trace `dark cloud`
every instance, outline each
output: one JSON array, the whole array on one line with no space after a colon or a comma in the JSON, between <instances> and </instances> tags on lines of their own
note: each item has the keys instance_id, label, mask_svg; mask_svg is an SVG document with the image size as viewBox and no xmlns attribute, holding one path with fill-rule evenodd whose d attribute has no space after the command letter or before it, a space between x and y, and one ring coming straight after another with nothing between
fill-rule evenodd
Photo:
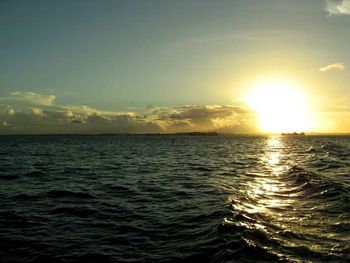
<instances>
[{"instance_id":1,"label":"dark cloud","mask_svg":"<svg viewBox=\"0 0 350 263\"><path fill-rule=\"evenodd\" d=\"M169 131L175 131L177 132L195 130L205 131L222 129L224 127L231 127L235 123L236 130L231 129L231 132L246 130L244 127L248 124L243 120L247 118L251 119L253 114L251 111L240 107L221 105L208 105L206 106L190 105L181 107L165 108L157 109L151 113L161 122L165 122Z\"/></svg>"},{"instance_id":2,"label":"dark cloud","mask_svg":"<svg viewBox=\"0 0 350 263\"><path fill-rule=\"evenodd\" d=\"M77 119L73 119L71 122L71 123L76 124L82 124L85 123L81 120Z\"/></svg>"}]
</instances>

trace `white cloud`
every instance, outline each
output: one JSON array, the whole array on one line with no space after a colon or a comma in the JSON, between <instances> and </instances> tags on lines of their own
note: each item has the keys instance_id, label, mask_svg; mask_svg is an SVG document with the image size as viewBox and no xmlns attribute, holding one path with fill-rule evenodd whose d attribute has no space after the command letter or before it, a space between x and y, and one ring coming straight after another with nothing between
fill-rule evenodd
<instances>
[{"instance_id":1,"label":"white cloud","mask_svg":"<svg viewBox=\"0 0 350 263\"><path fill-rule=\"evenodd\" d=\"M350 0L326 0L326 11L331 15L350 15Z\"/></svg>"},{"instance_id":2,"label":"white cloud","mask_svg":"<svg viewBox=\"0 0 350 263\"><path fill-rule=\"evenodd\" d=\"M318 71L324 72L328 71L335 70L341 71L345 69L345 67L344 63L338 62L336 63L330 64L322 67L318 69L320 70Z\"/></svg>"},{"instance_id":3,"label":"white cloud","mask_svg":"<svg viewBox=\"0 0 350 263\"><path fill-rule=\"evenodd\" d=\"M54 103L56 97L53 95L44 95L33 92L15 91L10 94L10 96L0 98L0 104L3 104L11 106L15 106L19 105L23 107L23 106L27 106L28 107L37 105L44 106L52 106Z\"/></svg>"},{"instance_id":4,"label":"white cloud","mask_svg":"<svg viewBox=\"0 0 350 263\"><path fill-rule=\"evenodd\" d=\"M105 111L82 105L58 105L54 103L55 96L51 95L47 96L30 92L15 92L7 97L0 97L0 106L4 107L0 112L0 133L13 133L17 134L30 133L84 133L88 134L103 133L164 133L198 131L245 132L249 132L254 131L254 113L242 107L223 105L190 105L174 107L150 107L143 112L121 112Z\"/></svg>"}]
</instances>

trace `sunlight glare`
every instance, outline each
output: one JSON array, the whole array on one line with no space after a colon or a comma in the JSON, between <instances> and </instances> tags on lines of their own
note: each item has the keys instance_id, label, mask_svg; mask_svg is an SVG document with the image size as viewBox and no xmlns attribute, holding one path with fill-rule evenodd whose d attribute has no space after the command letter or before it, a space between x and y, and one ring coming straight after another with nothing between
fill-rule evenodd
<instances>
[{"instance_id":1,"label":"sunlight glare","mask_svg":"<svg viewBox=\"0 0 350 263\"><path fill-rule=\"evenodd\" d=\"M302 95L293 85L286 81L274 80L270 80L259 82L251 92L248 97L247 102L251 109L257 112L259 116L260 127L263 132L279 133L286 132L304 132L309 130L310 126L310 122L307 118L306 113L307 103L306 96Z\"/></svg>"}]
</instances>

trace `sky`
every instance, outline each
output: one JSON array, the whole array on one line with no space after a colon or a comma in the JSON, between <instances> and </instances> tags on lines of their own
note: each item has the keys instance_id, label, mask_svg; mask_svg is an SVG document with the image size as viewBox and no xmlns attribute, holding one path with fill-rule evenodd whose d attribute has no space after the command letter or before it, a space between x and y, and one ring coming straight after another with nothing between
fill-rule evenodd
<instances>
[{"instance_id":1,"label":"sky","mask_svg":"<svg viewBox=\"0 0 350 263\"><path fill-rule=\"evenodd\" d=\"M204 131L215 131L229 133L255 133L273 131L284 131L282 126L276 126L271 123L286 123L281 120L301 116L306 120L291 122L288 132L294 128L311 132L350 133L350 0L283 0L177 1L161 0L157 1L79 0L0 0L0 134L49 133L138 133ZM254 107L247 98L254 96L254 89L268 82L278 81L282 87L293 86L308 103L301 112L293 106L298 102L292 100L286 103L270 89L266 89L260 107ZM283 114L269 117L280 108ZM275 108L266 108L279 100ZM282 109L284 104L290 105L288 110ZM266 126L260 125L263 118ZM292 114L298 110L298 115Z\"/></svg>"}]
</instances>

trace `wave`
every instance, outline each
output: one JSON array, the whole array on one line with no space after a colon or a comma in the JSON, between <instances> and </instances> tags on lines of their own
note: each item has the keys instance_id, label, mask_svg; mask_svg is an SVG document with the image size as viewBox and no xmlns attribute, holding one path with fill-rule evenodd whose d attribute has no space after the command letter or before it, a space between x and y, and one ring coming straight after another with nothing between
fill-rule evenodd
<instances>
[{"instance_id":1,"label":"wave","mask_svg":"<svg viewBox=\"0 0 350 263\"><path fill-rule=\"evenodd\" d=\"M25 217L15 212L11 211L3 211L5 212L0 212L0 225L3 225L7 227L26 227L30 225L30 221Z\"/></svg>"},{"instance_id":2,"label":"wave","mask_svg":"<svg viewBox=\"0 0 350 263\"><path fill-rule=\"evenodd\" d=\"M260 136L200 138L186 138L173 136L135 137L130 135L124 137L70 136L48 137L1 139L3 154L0 159L0 259L7 262L224 262L349 262L350 186L350 138L327 137L273 138ZM17 140L20 147L9 146Z\"/></svg>"},{"instance_id":3,"label":"wave","mask_svg":"<svg viewBox=\"0 0 350 263\"><path fill-rule=\"evenodd\" d=\"M46 194L46 196L53 198L72 198L89 199L93 199L97 197L93 195L86 192L78 192L67 190L50 190L44 194Z\"/></svg>"},{"instance_id":4,"label":"wave","mask_svg":"<svg viewBox=\"0 0 350 263\"><path fill-rule=\"evenodd\" d=\"M260 248L265 248L267 253L271 253L280 260L297 260L304 257L320 260L340 259L344 256L342 250L336 251L330 256L319 249L313 250L304 245L311 241L319 242L320 231L335 232L335 229L321 229L319 223L323 219L331 220L329 214L334 214L333 219L341 211L350 211L349 201L350 197L349 189L345 185L332 181L327 178L298 166L293 166L284 173L269 179L263 174L255 174L246 185L247 189L245 194L232 195L229 205L232 215L225 217L223 222L219 225L218 232L222 234L233 232L237 234L239 239ZM290 218L294 217L305 218L299 223L280 218L281 213ZM338 224L340 233L345 234L344 228L348 225ZM324 242L332 242L328 235L322 234ZM312 234L306 234L304 228L308 226ZM314 213L315 219L307 218ZM290 255L287 257L279 257L286 254Z\"/></svg>"},{"instance_id":5,"label":"wave","mask_svg":"<svg viewBox=\"0 0 350 263\"><path fill-rule=\"evenodd\" d=\"M13 175L0 175L0 180L14 180L19 179L19 176Z\"/></svg>"},{"instance_id":6,"label":"wave","mask_svg":"<svg viewBox=\"0 0 350 263\"><path fill-rule=\"evenodd\" d=\"M86 217L94 215L96 212L96 210L91 208L78 206L74 206L70 207L57 207L48 212L51 214L55 214L54 215L58 214L67 215L71 215L79 217Z\"/></svg>"},{"instance_id":7,"label":"wave","mask_svg":"<svg viewBox=\"0 0 350 263\"><path fill-rule=\"evenodd\" d=\"M26 172L24 175L24 176L33 177L45 177L49 175L45 172L40 170L33 170L35 171Z\"/></svg>"}]
</instances>

